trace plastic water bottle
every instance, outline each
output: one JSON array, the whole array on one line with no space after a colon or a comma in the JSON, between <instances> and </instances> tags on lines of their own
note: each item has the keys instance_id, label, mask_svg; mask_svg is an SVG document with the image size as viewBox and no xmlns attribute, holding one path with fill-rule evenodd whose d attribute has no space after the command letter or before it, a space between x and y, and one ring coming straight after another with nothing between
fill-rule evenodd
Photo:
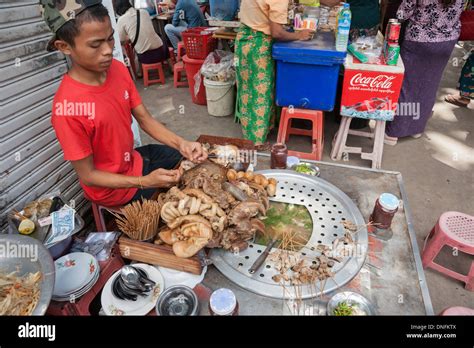
<instances>
[{"instance_id":1,"label":"plastic water bottle","mask_svg":"<svg viewBox=\"0 0 474 348\"><path fill-rule=\"evenodd\" d=\"M336 51L347 51L347 47L348 45L352 14L351 15L350 5L345 2L337 18L336 46Z\"/></svg>"}]
</instances>

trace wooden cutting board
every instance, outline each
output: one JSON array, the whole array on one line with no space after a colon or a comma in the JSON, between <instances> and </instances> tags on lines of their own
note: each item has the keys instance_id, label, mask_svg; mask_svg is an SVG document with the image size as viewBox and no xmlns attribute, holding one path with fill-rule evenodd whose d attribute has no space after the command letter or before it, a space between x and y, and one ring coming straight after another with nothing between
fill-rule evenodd
<instances>
[{"instance_id":1,"label":"wooden cutting board","mask_svg":"<svg viewBox=\"0 0 474 348\"><path fill-rule=\"evenodd\" d=\"M151 243L136 241L124 236L119 239L119 247L122 257L128 259L169 268L194 274L199 275L202 273L202 266L198 256L186 259L177 257L173 252L171 247L167 245L159 245Z\"/></svg>"}]
</instances>

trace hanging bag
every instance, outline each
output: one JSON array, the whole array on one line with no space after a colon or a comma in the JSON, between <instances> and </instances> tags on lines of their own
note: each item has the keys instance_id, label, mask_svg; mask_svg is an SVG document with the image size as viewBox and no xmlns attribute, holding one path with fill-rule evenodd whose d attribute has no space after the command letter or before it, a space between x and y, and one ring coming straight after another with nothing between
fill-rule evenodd
<instances>
[{"instance_id":1,"label":"hanging bag","mask_svg":"<svg viewBox=\"0 0 474 348\"><path fill-rule=\"evenodd\" d=\"M137 18L136 33L134 41L131 43L132 47L136 47L135 46L138 41L139 36L140 22L140 12L141 11L137 10Z\"/></svg>"}]
</instances>

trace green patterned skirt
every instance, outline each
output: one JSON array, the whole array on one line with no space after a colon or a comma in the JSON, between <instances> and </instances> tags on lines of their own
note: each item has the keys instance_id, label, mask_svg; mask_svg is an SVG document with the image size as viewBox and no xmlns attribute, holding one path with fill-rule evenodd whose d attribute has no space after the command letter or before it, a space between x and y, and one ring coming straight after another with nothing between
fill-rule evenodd
<instances>
[{"instance_id":1,"label":"green patterned skirt","mask_svg":"<svg viewBox=\"0 0 474 348\"><path fill-rule=\"evenodd\" d=\"M243 134L245 138L253 141L256 145L260 145L264 143L274 120L274 114L275 110L274 101L274 93L275 79L274 62L272 58L272 46L273 40L270 36L242 25L239 31L236 39L235 52L237 60L236 64L237 78L237 99L236 116L239 120L242 126Z\"/></svg>"},{"instance_id":2,"label":"green patterned skirt","mask_svg":"<svg viewBox=\"0 0 474 348\"><path fill-rule=\"evenodd\" d=\"M459 82L459 87L461 96L465 98L474 99L474 49L470 54L466 62L463 67Z\"/></svg>"}]
</instances>

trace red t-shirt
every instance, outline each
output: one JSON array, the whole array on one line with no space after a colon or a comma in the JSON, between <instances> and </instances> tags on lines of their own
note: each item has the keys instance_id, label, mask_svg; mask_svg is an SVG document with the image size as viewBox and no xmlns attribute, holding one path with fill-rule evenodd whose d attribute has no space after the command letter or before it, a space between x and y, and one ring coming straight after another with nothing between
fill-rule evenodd
<instances>
[{"instance_id":1,"label":"red t-shirt","mask_svg":"<svg viewBox=\"0 0 474 348\"><path fill-rule=\"evenodd\" d=\"M121 62L113 60L105 82L102 86L94 86L86 85L75 80L66 74L63 79L53 101L52 124L63 151L65 160L73 161L83 159L92 155L95 168L102 171L130 176L138 176L142 175L143 160L138 152L134 150L134 141L131 127L132 121L131 110L142 103L141 99L127 69ZM132 199L138 188L118 189L85 186L81 181L82 187L88 199L105 206L113 206L125 204Z\"/></svg>"}]
</instances>

